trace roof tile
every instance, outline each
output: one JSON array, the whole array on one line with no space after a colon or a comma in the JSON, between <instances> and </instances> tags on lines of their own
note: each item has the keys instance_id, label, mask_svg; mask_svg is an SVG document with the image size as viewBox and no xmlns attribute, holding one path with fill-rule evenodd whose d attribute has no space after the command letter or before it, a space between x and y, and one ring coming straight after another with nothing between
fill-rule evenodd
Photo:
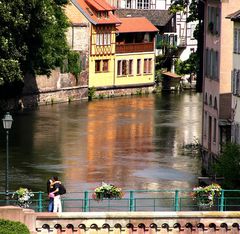
<instances>
[{"instance_id":1,"label":"roof tile","mask_svg":"<svg viewBox=\"0 0 240 234\"><path fill-rule=\"evenodd\" d=\"M154 10L136 9L118 9L117 8L116 13L120 18L127 17L146 17L153 25L158 26L164 26L171 20L174 15L169 13L169 11L167 10Z\"/></svg>"},{"instance_id":2,"label":"roof tile","mask_svg":"<svg viewBox=\"0 0 240 234\"><path fill-rule=\"evenodd\" d=\"M120 33L135 32L157 32L158 30L149 20L144 17L137 17L135 18L120 18L120 19L122 23L117 28Z\"/></svg>"}]
</instances>

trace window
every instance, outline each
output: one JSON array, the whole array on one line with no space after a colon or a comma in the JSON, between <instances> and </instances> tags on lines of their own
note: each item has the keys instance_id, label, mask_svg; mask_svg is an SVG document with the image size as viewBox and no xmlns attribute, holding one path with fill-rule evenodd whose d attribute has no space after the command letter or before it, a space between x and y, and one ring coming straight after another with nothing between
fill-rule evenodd
<instances>
[{"instance_id":1,"label":"window","mask_svg":"<svg viewBox=\"0 0 240 234\"><path fill-rule=\"evenodd\" d=\"M234 69L232 72L232 91L233 95L238 95L239 97L240 93L240 70Z\"/></svg>"},{"instance_id":2,"label":"window","mask_svg":"<svg viewBox=\"0 0 240 234\"><path fill-rule=\"evenodd\" d=\"M119 60L117 63L117 75L120 76L126 76L127 74L127 60Z\"/></svg>"},{"instance_id":3,"label":"window","mask_svg":"<svg viewBox=\"0 0 240 234\"><path fill-rule=\"evenodd\" d=\"M218 110L216 109L218 109L217 104L217 98L215 96L214 101L214 109Z\"/></svg>"},{"instance_id":4,"label":"window","mask_svg":"<svg viewBox=\"0 0 240 234\"><path fill-rule=\"evenodd\" d=\"M122 75L127 75L127 62L128 61L124 60L122 62Z\"/></svg>"},{"instance_id":5,"label":"window","mask_svg":"<svg viewBox=\"0 0 240 234\"><path fill-rule=\"evenodd\" d=\"M107 18L109 18L108 13L108 11L105 11L104 13L104 17Z\"/></svg>"},{"instance_id":6,"label":"window","mask_svg":"<svg viewBox=\"0 0 240 234\"><path fill-rule=\"evenodd\" d=\"M234 142L238 144L240 144L240 127L239 123L238 123L234 125L234 132L233 130L234 136Z\"/></svg>"},{"instance_id":7,"label":"window","mask_svg":"<svg viewBox=\"0 0 240 234\"><path fill-rule=\"evenodd\" d=\"M233 51L234 53L238 53L239 55L240 51L240 28L234 28L234 47Z\"/></svg>"},{"instance_id":8,"label":"window","mask_svg":"<svg viewBox=\"0 0 240 234\"><path fill-rule=\"evenodd\" d=\"M205 138L207 134L207 118L208 116L206 110L204 113L204 134Z\"/></svg>"},{"instance_id":9,"label":"window","mask_svg":"<svg viewBox=\"0 0 240 234\"><path fill-rule=\"evenodd\" d=\"M216 80L218 80L219 64L219 55L217 51L214 51L212 48L211 50L207 48L206 51L206 57L205 70L205 74L208 78Z\"/></svg>"},{"instance_id":10,"label":"window","mask_svg":"<svg viewBox=\"0 0 240 234\"><path fill-rule=\"evenodd\" d=\"M218 68L219 64L218 59L219 55L218 57L218 53L219 52L215 51L214 58L214 62L213 67L214 65L214 75L213 75L215 80L218 80Z\"/></svg>"},{"instance_id":11,"label":"window","mask_svg":"<svg viewBox=\"0 0 240 234\"><path fill-rule=\"evenodd\" d=\"M137 59L137 75L141 74L141 59Z\"/></svg>"},{"instance_id":12,"label":"window","mask_svg":"<svg viewBox=\"0 0 240 234\"><path fill-rule=\"evenodd\" d=\"M144 4L143 2L144 6L143 4L144 9L149 9L149 0L144 0Z\"/></svg>"},{"instance_id":13,"label":"window","mask_svg":"<svg viewBox=\"0 0 240 234\"><path fill-rule=\"evenodd\" d=\"M110 45L111 43L111 34L109 33L99 33L97 34L96 35L96 44L97 46L104 45Z\"/></svg>"},{"instance_id":14,"label":"window","mask_svg":"<svg viewBox=\"0 0 240 234\"><path fill-rule=\"evenodd\" d=\"M213 142L216 143L216 138L217 126L217 122L216 118L214 118L214 122L213 131Z\"/></svg>"},{"instance_id":15,"label":"window","mask_svg":"<svg viewBox=\"0 0 240 234\"><path fill-rule=\"evenodd\" d=\"M119 77L122 73L121 72L121 62L123 61L118 61L117 64L117 74Z\"/></svg>"},{"instance_id":16,"label":"window","mask_svg":"<svg viewBox=\"0 0 240 234\"><path fill-rule=\"evenodd\" d=\"M142 9L142 0L138 0L137 3L137 7L138 9Z\"/></svg>"},{"instance_id":17,"label":"window","mask_svg":"<svg viewBox=\"0 0 240 234\"><path fill-rule=\"evenodd\" d=\"M109 70L109 60L95 60L95 73L102 72L108 72Z\"/></svg>"},{"instance_id":18,"label":"window","mask_svg":"<svg viewBox=\"0 0 240 234\"><path fill-rule=\"evenodd\" d=\"M126 8L132 8L132 0L127 0L127 3Z\"/></svg>"},{"instance_id":19,"label":"window","mask_svg":"<svg viewBox=\"0 0 240 234\"><path fill-rule=\"evenodd\" d=\"M190 33L189 37L192 39L194 39L194 36L195 26L196 25L192 24L190 26Z\"/></svg>"},{"instance_id":20,"label":"window","mask_svg":"<svg viewBox=\"0 0 240 234\"><path fill-rule=\"evenodd\" d=\"M148 74L152 72L152 59L144 59L144 74Z\"/></svg>"},{"instance_id":21,"label":"window","mask_svg":"<svg viewBox=\"0 0 240 234\"><path fill-rule=\"evenodd\" d=\"M102 65L103 63L102 71L104 72L108 72L108 64L109 60L103 60L103 61Z\"/></svg>"},{"instance_id":22,"label":"window","mask_svg":"<svg viewBox=\"0 0 240 234\"><path fill-rule=\"evenodd\" d=\"M210 52L210 56L209 60L210 64L208 65L210 65L210 69L209 76L212 80L213 76L213 49L211 49Z\"/></svg>"},{"instance_id":23,"label":"window","mask_svg":"<svg viewBox=\"0 0 240 234\"><path fill-rule=\"evenodd\" d=\"M137 8L140 9L150 9L150 0L137 0Z\"/></svg>"},{"instance_id":24,"label":"window","mask_svg":"<svg viewBox=\"0 0 240 234\"><path fill-rule=\"evenodd\" d=\"M129 60L128 65L128 73L129 75L133 75L133 60Z\"/></svg>"},{"instance_id":25,"label":"window","mask_svg":"<svg viewBox=\"0 0 240 234\"><path fill-rule=\"evenodd\" d=\"M95 63L95 72L99 72L102 70L100 68L101 60L96 60Z\"/></svg>"},{"instance_id":26,"label":"window","mask_svg":"<svg viewBox=\"0 0 240 234\"><path fill-rule=\"evenodd\" d=\"M204 102L207 106L208 103L208 97L207 93L205 93L205 97Z\"/></svg>"},{"instance_id":27,"label":"window","mask_svg":"<svg viewBox=\"0 0 240 234\"><path fill-rule=\"evenodd\" d=\"M208 30L211 34L218 35L219 35L220 31L220 8L212 7L209 6L208 9Z\"/></svg>"},{"instance_id":28,"label":"window","mask_svg":"<svg viewBox=\"0 0 240 234\"><path fill-rule=\"evenodd\" d=\"M208 78L208 71L209 65L208 67L209 61L208 63L209 55L209 51L207 47L205 54L206 55L205 58L205 62L206 60L205 65L205 74Z\"/></svg>"},{"instance_id":29,"label":"window","mask_svg":"<svg viewBox=\"0 0 240 234\"><path fill-rule=\"evenodd\" d=\"M209 106L212 106L212 95L210 95L209 100Z\"/></svg>"},{"instance_id":30,"label":"window","mask_svg":"<svg viewBox=\"0 0 240 234\"><path fill-rule=\"evenodd\" d=\"M117 74L118 76L122 76L133 75L133 60L131 59L129 60L118 60L117 63Z\"/></svg>"}]
</instances>

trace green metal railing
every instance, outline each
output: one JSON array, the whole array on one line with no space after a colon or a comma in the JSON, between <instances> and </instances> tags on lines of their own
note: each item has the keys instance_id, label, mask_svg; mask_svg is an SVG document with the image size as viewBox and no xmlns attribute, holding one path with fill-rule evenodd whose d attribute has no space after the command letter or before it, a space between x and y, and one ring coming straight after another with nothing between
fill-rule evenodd
<instances>
[{"instance_id":1,"label":"green metal railing","mask_svg":"<svg viewBox=\"0 0 240 234\"><path fill-rule=\"evenodd\" d=\"M97 201L92 198L93 191L75 192L69 192L62 196L63 211L91 212L92 211L192 211L203 210L203 208L198 206L197 201L192 198L191 194L192 190L126 190L122 199L105 199ZM221 211L231 211L240 210L240 190L222 190L221 196L216 198L213 206L207 209ZM33 209L38 212L47 211L48 200L47 193L41 192L34 192L34 198L29 208ZM5 194L0 192L0 205L6 205ZM8 201L8 205L17 205L17 201L11 198L11 192Z\"/></svg>"}]
</instances>

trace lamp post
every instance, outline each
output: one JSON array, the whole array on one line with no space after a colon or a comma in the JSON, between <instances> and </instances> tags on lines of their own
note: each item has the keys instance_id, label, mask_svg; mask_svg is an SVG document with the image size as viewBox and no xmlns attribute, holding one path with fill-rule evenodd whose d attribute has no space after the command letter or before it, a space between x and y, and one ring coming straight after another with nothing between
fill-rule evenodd
<instances>
[{"instance_id":1,"label":"lamp post","mask_svg":"<svg viewBox=\"0 0 240 234\"><path fill-rule=\"evenodd\" d=\"M3 127L6 131L6 160L5 177L5 194L6 204L8 204L9 194L8 195L9 191L8 188L9 184L8 179L9 163L9 147L8 142L9 130L10 130L12 125L13 119L9 112L7 112L2 120L3 122Z\"/></svg>"}]
</instances>

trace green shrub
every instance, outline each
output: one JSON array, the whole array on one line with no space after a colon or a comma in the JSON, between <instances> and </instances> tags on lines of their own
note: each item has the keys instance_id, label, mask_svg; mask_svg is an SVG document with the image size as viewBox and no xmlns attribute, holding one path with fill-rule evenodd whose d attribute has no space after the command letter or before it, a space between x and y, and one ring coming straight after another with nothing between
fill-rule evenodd
<instances>
[{"instance_id":1,"label":"green shrub","mask_svg":"<svg viewBox=\"0 0 240 234\"><path fill-rule=\"evenodd\" d=\"M72 73L75 77L77 82L78 82L78 77L81 72L82 69L81 66L80 54L74 51L70 51L68 54L68 72Z\"/></svg>"},{"instance_id":2,"label":"green shrub","mask_svg":"<svg viewBox=\"0 0 240 234\"><path fill-rule=\"evenodd\" d=\"M224 189L239 189L240 187L240 145L233 143L226 143L228 144L224 145L223 150L218 160L213 167L214 170L217 176L222 177L224 177L223 185Z\"/></svg>"},{"instance_id":3,"label":"green shrub","mask_svg":"<svg viewBox=\"0 0 240 234\"><path fill-rule=\"evenodd\" d=\"M30 234L30 232L26 225L22 223L14 221L0 219L0 234Z\"/></svg>"},{"instance_id":4,"label":"green shrub","mask_svg":"<svg viewBox=\"0 0 240 234\"><path fill-rule=\"evenodd\" d=\"M88 90L88 100L91 101L94 97L95 99L96 88L94 87L89 87Z\"/></svg>"}]
</instances>

